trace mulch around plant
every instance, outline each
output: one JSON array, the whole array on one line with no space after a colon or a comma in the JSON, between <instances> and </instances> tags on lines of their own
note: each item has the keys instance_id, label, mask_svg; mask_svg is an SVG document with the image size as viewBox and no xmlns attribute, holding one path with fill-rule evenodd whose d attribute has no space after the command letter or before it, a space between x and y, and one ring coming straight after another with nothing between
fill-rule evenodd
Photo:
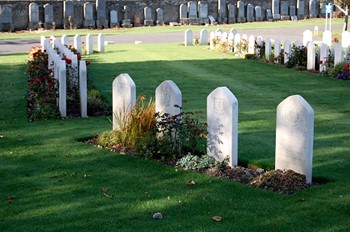
<instances>
[{"instance_id":1,"label":"mulch around plant","mask_svg":"<svg viewBox=\"0 0 350 232\"><path fill-rule=\"evenodd\" d=\"M254 187L287 195L293 194L298 191L304 189L309 188L313 186L318 185L317 183L307 184L306 181L306 176L295 172L291 170L272 170L266 171L262 168L254 169L238 166L231 167L229 166L222 167L215 167L202 170L200 172L210 176L220 178L227 179L238 182L242 184ZM105 148L114 152L123 154L128 155L134 155L131 149L125 150L124 148L117 146L109 148ZM96 138L92 138L84 142L92 145L96 145ZM175 166L176 161L170 162L158 161L170 166ZM101 146L97 146L101 148Z\"/></svg>"}]
</instances>

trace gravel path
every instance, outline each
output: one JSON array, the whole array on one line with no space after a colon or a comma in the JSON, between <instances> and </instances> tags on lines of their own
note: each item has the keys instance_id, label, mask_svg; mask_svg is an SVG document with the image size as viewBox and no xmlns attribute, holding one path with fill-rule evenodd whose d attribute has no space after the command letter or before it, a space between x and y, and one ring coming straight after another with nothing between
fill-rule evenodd
<instances>
[{"instance_id":1,"label":"gravel path","mask_svg":"<svg viewBox=\"0 0 350 232\"><path fill-rule=\"evenodd\" d=\"M184 39L184 32L174 32L172 33L151 34L135 35L109 35L105 37L106 41L109 41L116 44L135 43L135 41L142 41L142 43L182 43ZM313 31L315 28L308 26L300 26L302 27L265 29L241 30L237 31L242 35L243 34L259 36L260 35L264 38L270 37L271 39L278 38L282 41L288 39L293 42L296 40L302 40L302 32L308 29ZM23 53L28 52L31 47L35 46L40 45L40 38L36 39L7 40L0 40L0 54ZM333 25L331 29L342 30L342 25ZM320 31L319 36L321 36L324 29L324 25L317 25ZM207 30L212 31L219 27L207 27ZM199 32L195 32L194 36L199 38Z\"/></svg>"}]
</instances>

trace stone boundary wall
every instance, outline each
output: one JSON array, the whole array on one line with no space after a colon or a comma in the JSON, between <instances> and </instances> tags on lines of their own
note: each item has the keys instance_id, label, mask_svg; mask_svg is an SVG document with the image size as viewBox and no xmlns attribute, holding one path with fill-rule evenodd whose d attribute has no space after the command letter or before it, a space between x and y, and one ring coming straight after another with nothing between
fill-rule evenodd
<instances>
[{"instance_id":1,"label":"stone boundary wall","mask_svg":"<svg viewBox=\"0 0 350 232\"><path fill-rule=\"evenodd\" d=\"M156 22L156 9L161 8L164 13L164 23L169 25L169 22L179 22L179 8L181 4L189 2L185 0L145 0L141 1L131 0L106 0L106 4L107 20L109 20L109 12L112 10L117 10L119 23L121 25L123 18L122 10L124 6L128 6L129 11L128 14L132 24L135 26L143 26L144 14L143 9L147 6L152 8L152 17ZM39 18L41 22L44 22L44 10L43 6L48 3L53 5L53 10L54 14L53 17L56 28L63 28L63 0L50 0L46 1L36 0L28 1L10 0L4 1L0 0L0 6L11 6L12 10L12 18L14 30L24 30L28 29L29 19L29 3L37 3L39 6ZM96 1L92 0L87 0L85 1L74 1L74 23L79 28L83 28L84 14L83 16L84 7L84 3L89 2L93 4L94 16L96 20ZM272 5L272 0L245 0L245 4L251 3L254 6L261 6L262 10L262 17L265 18L266 13L266 9L271 9ZM218 16L218 0L207 0L202 2L208 3L208 15L212 15L216 20ZM297 6L297 0L286 0L289 1L289 5ZM226 0L226 4L236 4L237 0ZM308 12L308 0L305 0L305 16Z\"/></svg>"}]
</instances>

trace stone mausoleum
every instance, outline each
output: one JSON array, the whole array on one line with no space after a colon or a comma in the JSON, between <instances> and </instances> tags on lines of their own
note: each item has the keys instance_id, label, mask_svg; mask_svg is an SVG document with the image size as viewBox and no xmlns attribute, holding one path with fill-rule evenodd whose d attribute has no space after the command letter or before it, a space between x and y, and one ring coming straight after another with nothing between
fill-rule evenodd
<instances>
[{"instance_id":1,"label":"stone mausoleum","mask_svg":"<svg viewBox=\"0 0 350 232\"><path fill-rule=\"evenodd\" d=\"M320 0L244 0L240 1L234 0L214 0L198 1L176 0L145 0L141 1L131 0L48 0L44 1L40 0L25 1L13 0L0 0L0 31L8 31L44 28L48 29L63 28L67 29L80 28L99 28L122 27L144 26L190 24L200 24L217 23L221 24L230 23L240 23L256 21L277 20L295 20L309 18L320 17L324 15L324 4L332 1Z\"/></svg>"}]
</instances>

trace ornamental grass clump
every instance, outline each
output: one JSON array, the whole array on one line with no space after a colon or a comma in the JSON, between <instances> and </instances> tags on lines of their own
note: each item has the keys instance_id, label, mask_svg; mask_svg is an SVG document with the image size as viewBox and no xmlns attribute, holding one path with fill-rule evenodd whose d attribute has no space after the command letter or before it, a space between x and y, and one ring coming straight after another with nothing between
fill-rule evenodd
<instances>
[{"instance_id":1,"label":"ornamental grass clump","mask_svg":"<svg viewBox=\"0 0 350 232\"><path fill-rule=\"evenodd\" d=\"M111 131L105 132L99 135L97 139L97 144L103 147L119 151L124 151L130 149L134 150L139 141L144 138L146 134L154 130L155 124L155 103L152 98L145 104L145 96L140 96L132 110L128 113L126 113L122 116L118 117L119 129Z\"/></svg>"}]
</instances>

